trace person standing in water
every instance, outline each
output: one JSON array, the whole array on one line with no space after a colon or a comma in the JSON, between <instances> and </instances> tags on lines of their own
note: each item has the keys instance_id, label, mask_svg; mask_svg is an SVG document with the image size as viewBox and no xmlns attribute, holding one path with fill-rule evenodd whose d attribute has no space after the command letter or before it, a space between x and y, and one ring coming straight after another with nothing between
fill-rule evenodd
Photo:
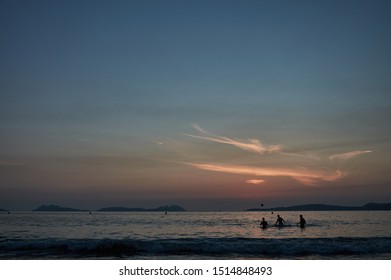
<instances>
[{"instance_id":1,"label":"person standing in water","mask_svg":"<svg viewBox=\"0 0 391 280\"><path fill-rule=\"evenodd\" d=\"M275 225L279 226L283 226L285 222L283 218L281 217L279 216L281 215L277 215L277 220L275 224Z\"/></svg>"},{"instance_id":2,"label":"person standing in water","mask_svg":"<svg viewBox=\"0 0 391 280\"><path fill-rule=\"evenodd\" d=\"M305 228L306 221L303 217L303 215L300 215L300 220L298 224L300 224L301 229L302 228Z\"/></svg>"},{"instance_id":3,"label":"person standing in water","mask_svg":"<svg viewBox=\"0 0 391 280\"><path fill-rule=\"evenodd\" d=\"M264 217L263 217L261 222L260 225L262 228L262 229L266 229L268 225L267 220L266 222Z\"/></svg>"}]
</instances>

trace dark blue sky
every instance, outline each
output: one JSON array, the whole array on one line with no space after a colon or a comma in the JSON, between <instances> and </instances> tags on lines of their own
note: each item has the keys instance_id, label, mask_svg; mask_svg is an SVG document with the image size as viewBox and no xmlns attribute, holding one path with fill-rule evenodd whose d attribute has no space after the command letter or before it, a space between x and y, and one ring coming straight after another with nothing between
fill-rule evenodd
<instances>
[{"instance_id":1,"label":"dark blue sky","mask_svg":"<svg viewBox=\"0 0 391 280\"><path fill-rule=\"evenodd\" d=\"M0 173L0 208L29 209L46 202L78 206L85 204L92 208L114 204L144 206L177 203L191 209L240 209L252 207L262 201L275 205L311 202L357 204L391 199L389 170L391 103L391 3L387 1L16 1L0 1ZM223 171L201 168L195 164L212 163L219 167L259 167L272 169L274 176ZM241 145L252 143L250 139L257 139L263 145L281 145L278 155L266 149L264 153ZM346 174L330 183L322 172L333 172L338 170ZM321 182L308 184L308 174L296 173L303 169L313 171ZM245 183L249 174L267 182L254 186ZM346 155L338 161L328 159L334 155Z\"/></svg>"}]
</instances>

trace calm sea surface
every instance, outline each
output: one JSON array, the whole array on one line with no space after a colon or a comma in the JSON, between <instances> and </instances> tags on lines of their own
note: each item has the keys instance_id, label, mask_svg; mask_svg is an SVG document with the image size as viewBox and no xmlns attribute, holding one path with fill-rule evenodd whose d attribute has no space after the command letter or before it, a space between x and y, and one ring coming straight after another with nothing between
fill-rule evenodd
<instances>
[{"instance_id":1,"label":"calm sea surface","mask_svg":"<svg viewBox=\"0 0 391 280\"><path fill-rule=\"evenodd\" d=\"M269 212L171 212L167 214L154 212L137 213L133 212L122 213L84 212L16 212L9 215L5 213L0 213L0 259L391 259L391 211L307 211L303 212L279 212L273 214ZM286 226L279 228L273 226L276 219L276 214L280 214L286 221ZM303 214L308 223L305 229L298 228L299 214ZM259 227L259 222L263 216L271 226L264 230Z\"/></svg>"}]
</instances>

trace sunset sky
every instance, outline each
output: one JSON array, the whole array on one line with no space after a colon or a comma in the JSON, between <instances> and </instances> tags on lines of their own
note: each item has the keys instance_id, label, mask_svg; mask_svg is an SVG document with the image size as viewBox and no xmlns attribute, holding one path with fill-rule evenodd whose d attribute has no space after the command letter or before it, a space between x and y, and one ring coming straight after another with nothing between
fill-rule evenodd
<instances>
[{"instance_id":1,"label":"sunset sky","mask_svg":"<svg viewBox=\"0 0 391 280\"><path fill-rule=\"evenodd\" d=\"M265 0L243 1L147 1L1 0L0 9L0 208L15 210L30 210L42 204L57 204L70 207L92 209L111 206L144 207L178 204L189 210L241 210L260 206L271 207L313 203L360 205L369 202L391 202L391 1L278 1Z\"/></svg>"}]
</instances>

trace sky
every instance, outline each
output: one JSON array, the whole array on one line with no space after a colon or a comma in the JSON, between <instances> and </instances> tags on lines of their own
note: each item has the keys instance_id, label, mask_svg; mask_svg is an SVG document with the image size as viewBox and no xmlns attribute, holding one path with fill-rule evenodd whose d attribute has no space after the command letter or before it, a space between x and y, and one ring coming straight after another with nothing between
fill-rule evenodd
<instances>
[{"instance_id":1,"label":"sky","mask_svg":"<svg viewBox=\"0 0 391 280\"><path fill-rule=\"evenodd\" d=\"M192 211L236 211L262 206L269 207L316 203L347 205L362 205L368 202L391 202L391 16L391 1L284 1L280 0L234 1L148 1L1 0L0 9L0 208L14 210L31 210L44 203L86 209L116 206L151 208L174 203Z\"/></svg>"}]
</instances>

